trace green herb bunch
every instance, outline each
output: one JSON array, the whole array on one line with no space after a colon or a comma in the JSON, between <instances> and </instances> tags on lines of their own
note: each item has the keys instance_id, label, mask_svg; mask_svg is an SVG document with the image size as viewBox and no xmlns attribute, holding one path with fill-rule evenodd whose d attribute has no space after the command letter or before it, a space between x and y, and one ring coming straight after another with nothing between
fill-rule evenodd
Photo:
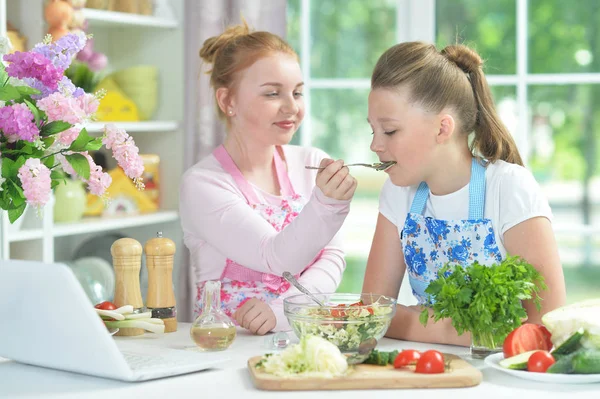
<instances>
[{"instance_id":1,"label":"green herb bunch","mask_svg":"<svg viewBox=\"0 0 600 399\"><path fill-rule=\"evenodd\" d=\"M491 348L499 347L509 333L520 325L527 315L522 303L523 300L534 299L535 306L540 309L539 291L547 288L540 273L529 263L517 256L509 256L500 263L490 266L481 265L476 261L468 267L448 263L437 272L437 280L432 281L425 291L430 297L434 321L451 317L452 325L460 336L466 331L472 334L474 343L477 339L479 345ZM421 323L426 326L429 318L429 309L424 309L420 316Z\"/></svg>"}]
</instances>

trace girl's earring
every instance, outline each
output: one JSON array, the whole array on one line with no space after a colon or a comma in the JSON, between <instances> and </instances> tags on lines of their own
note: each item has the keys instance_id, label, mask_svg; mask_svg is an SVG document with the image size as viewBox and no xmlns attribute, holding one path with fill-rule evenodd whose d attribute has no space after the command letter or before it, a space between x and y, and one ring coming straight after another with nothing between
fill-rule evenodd
<instances>
[{"instance_id":1,"label":"girl's earring","mask_svg":"<svg viewBox=\"0 0 600 399\"><path fill-rule=\"evenodd\" d=\"M228 113L230 116L233 115L233 111L231 110L229 110Z\"/></svg>"}]
</instances>

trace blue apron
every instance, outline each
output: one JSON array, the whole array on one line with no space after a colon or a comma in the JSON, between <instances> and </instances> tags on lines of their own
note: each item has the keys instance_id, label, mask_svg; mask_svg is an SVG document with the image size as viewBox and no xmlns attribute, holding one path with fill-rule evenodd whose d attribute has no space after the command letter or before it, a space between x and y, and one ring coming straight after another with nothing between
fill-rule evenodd
<instances>
[{"instance_id":1,"label":"blue apron","mask_svg":"<svg viewBox=\"0 0 600 399\"><path fill-rule=\"evenodd\" d=\"M497 245L491 219L484 219L485 187L485 167L473 157L469 190L469 219L463 220L442 220L423 216L426 204L430 191L426 183L422 182L418 188L405 222L401 236L404 258L413 295L417 298L419 304L424 305L432 303L425 291L431 281L437 279L437 273L440 268L449 262L463 266L469 266L475 261L487 266L500 262L502 258L501 253Z\"/></svg>"}]
</instances>

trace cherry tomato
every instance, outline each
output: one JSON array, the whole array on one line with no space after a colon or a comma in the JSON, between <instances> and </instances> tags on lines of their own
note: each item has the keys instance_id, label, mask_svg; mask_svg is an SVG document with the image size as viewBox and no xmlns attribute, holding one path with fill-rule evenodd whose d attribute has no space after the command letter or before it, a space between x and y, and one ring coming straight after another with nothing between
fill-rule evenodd
<instances>
[{"instance_id":1,"label":"cherry tomato","mask_svg":"<svg viewBox=\"0 0 600 399\"><path fill-rule=\"evenodd\" d=\"M354 314L349 312L348 313L349 308L354 307L361 307L365 306L365 305L361 299L360 301L347 305L343 304L337 305L336 308L331 310L331 316L335 318L340 318L347 317L349 313ZM375 313L374 312L372 308L367 306L367 310L371 315Z\"/></svg>"},{"instance_id":2,"label":"cherry tomato","mask_svg":"<svg viewBox=\"0 0 600 399\"><path fill-rule=\"evenodd\" d=\"M117 309L117 306L111 302L107 301L105 301L95 305L95 308L103 310L113 310Z\"/></svg>"},{"instance_id":3,"label":"cherry tomato","mask_svg":"<svg viewBox=\"0 0 600 399\"><path fill-rule=\"evenodd\" d=\"M435 350L429 350L422 353L419 359L416 364L415 372L418 373L431 374L444 373L445 369L444 357L441 353Z\"/></svg>"},{"instance_id":4,"label":"cherry tomato","mask_svg":"<svg viewBox=\"0 0 600 399\"><path fill-rule=\"evenodd\" d=\"M343 309L347 306L342 304L335 307L340 308L342 309L332 309L331 311L331 315L336 318L341 318L346 317L346 313Z\"/></svg>"},{"instance_id":5,"label":"cherry tomato","mask_svg":"<svg viewBox=\"0 0 600 399\"><path fill-rule=\"evenodd\" d=\"M531 372L538 372L545 373L549 367L555 363L555 359L549 352L545 351L537 351L530 356L528 360L527 366L527 370Z\"/></svg>"},{"instance_id":6,"label":"cherry tomato","mask_svg":"<svg viewBox=\"0 0 600 399\"><path fill-rule=\"evenodd\" d=\"M394 361L394 368L399 368L415 364L420 359L421 353L416 350L412 350L404 350L397 355Z\"/></svg>"},{"instance_id":7,"label":"cherry tomato","mask_svg":"<svg viewBox=\"0 0 600 399\"><path fill-rule=\"evenodd\" d=\"M521 326L511 332L506 338L503 344L503 350L505 358L511 357L528 351L539 350L548 351L552 348L551 335L549 331L542 325L532 324L528 323Z\"/></svg>"}]
</instances>

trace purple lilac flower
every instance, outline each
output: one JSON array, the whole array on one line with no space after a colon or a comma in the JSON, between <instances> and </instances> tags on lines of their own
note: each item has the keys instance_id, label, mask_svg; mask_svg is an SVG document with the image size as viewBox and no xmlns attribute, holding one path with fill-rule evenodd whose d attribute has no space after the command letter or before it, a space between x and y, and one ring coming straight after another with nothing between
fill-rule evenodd
<instances>
[{"instance_id":1,"label":"purple lilac flower","mask_svg":"<svg viewBox=\"0 0 600 399\"><path fill-rule=\"evenodd\" d=\"M31 97L36 100L44 98L53 93L60 90L62 92L66 95L71 95L74 97L79 97L86 93L80 88L76 87L68 77L63 76L59 82L57 88L53 90L47 87L41 82L36 79L28 79L30 78L23 79L27 85L40 91L42 93L38 95L32 95Z\"/></svg>"},{"instance_id":2,"label":"purple lilac flower","mask_svg":"<svg viewBox=\"0 0 600 399\"><path fill-rule=\"evenodd\" d=\"M62 37L56 41L49 44L43 43L37 44L31 51L42 55L51 61L53 65L60 69L65 70L69 67L75 55L84 48L87 38L84 32L80 31L76 33L70 33Z\"/></svg>"},{"instance_id":3,"label":"purple lilac flower","mask_svg":"<svg viewBox=\"0 0 600 399\"><path fill-rule=\"evenodd\" d=\"M30 78L38 79L44 85L51 89L56 89L59 81L63 75L63 70L56 68L47 58L40 54L31 52L17 52L16 53L4 55L3 59L11 63L6 69L8 75L19 79Z\"/></svg>"},{"instance_id":4,"label":"purple lilac flower","mask_svg":"<svg viewBox=\"0 0 600 399\"><path fill-rule=\"evenodd\" d=\"M34 121L34 115L26 104L15 104L10 106L5 106L0 108L0 129L9 142L14 142L18 140L23 140L33 142L39 137L39 130Z\"/></svg>"}]
</instances>

